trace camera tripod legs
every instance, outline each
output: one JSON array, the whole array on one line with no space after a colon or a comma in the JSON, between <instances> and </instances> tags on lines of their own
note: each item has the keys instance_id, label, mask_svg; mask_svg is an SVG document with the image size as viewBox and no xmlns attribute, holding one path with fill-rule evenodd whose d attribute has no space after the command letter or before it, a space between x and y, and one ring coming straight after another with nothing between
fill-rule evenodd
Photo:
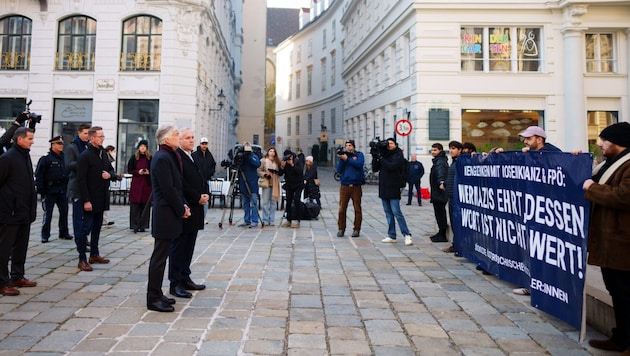
<instances>
[{"instance_id":1,"label":"camera tripod legs","mask_svg":"<svg viewBox=\"0 0 630 356\"><path fill-rule=\"evenodd\" d=\"M236 173L231 176L230 185L228 191L228 195L230 200L229 209L230 211L228 220L230 226L233 226L233 221L234 203L236 194L240 194L238 187L236 185L236 178L238 177L243 180L247 192L247 196L251 198L252 194L250 187L241 169L239 168ZM261 224L261 228L265 226L262 220L257 206L255 206L255 209L258 220ZM223 225L223 222L225 218L226 210L224 210L220 221L218 224L219 229L222 229Z\"/></svg>"}]
</instances>

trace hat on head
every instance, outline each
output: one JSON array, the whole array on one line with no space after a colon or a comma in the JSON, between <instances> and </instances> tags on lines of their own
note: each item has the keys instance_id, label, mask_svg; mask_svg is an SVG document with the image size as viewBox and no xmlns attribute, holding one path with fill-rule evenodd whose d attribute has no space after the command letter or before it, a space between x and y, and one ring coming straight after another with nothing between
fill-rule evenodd
<instances>
[{"instance_id":1,"label":"hat on head","mask_svg":"<svg viewBox=\"0 0 630 356\"><path fill-rule=\"evenodd\" d=\"M50 143L58 141L63 141L63 137L60 135L59 135L52 137L48 142Z\"/></svg>"},{"instance_id":2,"label":"hat on head","mask_svg":"<svg viewBox=\"0 0 630 356\"><path fill-rule=\"evenodd\" d=\"M287 149L285 149L283 153L284 156L291 155L294 153L291 150Z\"/></svg>"},{"instance_id":3,"label":"hat on head","mask_svg":"<svg viewBox=\"0 0 630 356\"><path fill-rule=\"evenodd\" d=\"M619 146L627 148L630 147L630 124L626 122L619 123L613 124L607 127L600 133L599 137L600 137Z\"/></svg>"},{"instance_id":4,"label":"hat on head","mask_svg":"<svg viewBox=\"0 0 630 356\"><path fill-rule=\"evenodd\" d=\"M202 137L200 141L200 143L207 143L209 142L207 137Z\"/></svg>"},{"instance_id":5,"label":"hat on head","mask_svg":"<svg viewBox=\"0 0 630 356\"><path fill-rule=\"evenodd\" d=\"M137 146L138 147L140 147L142 145L146 146L148 149L149 143L148 145L148 141L143 139L144 140L140 140Z\"/></svg>"},{"instance_id":6,"label":"hat on head","mask_svg":"<svg viewBox=\"0 0 630 356\"><path fill-rule=\"evenodd\" d=\"M538 136L544 138L547 136L544 130L538 126L529 126L527 129L519 133L519 137L520 136L527 138L528 138L532 136Z\"/></svg>"},{"instance_id":7,"label":"hat on head","mask_svg":"<svg viewBox=\"0 0 630 356\"><path fill-rule=\"evenodd\" d=\"M352 145L352 146L356 148L355 141L353 140L348 140L344 143L348 144L348 143Z\"/></svg>"},{"instance_id":8,"label":"hat on head","mask_svg":"<svg viewBox=\"0 0 630 356\"><path fill-rule=\"evenodd\" d=\"M314 159L313 156L308 156L304 159L307 161L311 161L312 163Z\"/></svg>"}]
</instances>

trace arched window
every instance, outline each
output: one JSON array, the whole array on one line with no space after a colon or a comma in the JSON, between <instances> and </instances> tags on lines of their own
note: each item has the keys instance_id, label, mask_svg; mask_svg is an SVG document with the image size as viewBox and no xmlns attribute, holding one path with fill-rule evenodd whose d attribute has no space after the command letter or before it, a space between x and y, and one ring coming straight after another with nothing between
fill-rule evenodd
<instances>
[{"instance_id":1,"label":"arched window","mask_svg":"<svg viewBox=\"0 0 630 356\"><path fill-rule=\"evenodd\" d=\"M30 52L31 44L32 22L30 19L22 16L11 16L0 19L0 55L1 57L0 70L28 70L30 67Z\"/></svg>"},{"instance_id":2,"label":"arched window","mask_svg":"<svg viewBox=\"0 0 630 356\"><path fill-rule=\"evenodd\" d=\"M121 67L121 71L159 71L161 64L162 34L162 21L156 17L144 15L131 18L123 22L123 31L121 59L120 58Z\"/></svg>"},{"instance_id":3,"label":"arched window","mask_svg":"<svg viewBox=\"0 0 630 356\"><path fill-rule=\"evenodd\" d=\"M96 39L96 20L86 16L74 16L65 19L59 22L58 43L56 62L55 66L57 70L77 70L90 71L94 70Z\"/></svg>"}]
</instances>

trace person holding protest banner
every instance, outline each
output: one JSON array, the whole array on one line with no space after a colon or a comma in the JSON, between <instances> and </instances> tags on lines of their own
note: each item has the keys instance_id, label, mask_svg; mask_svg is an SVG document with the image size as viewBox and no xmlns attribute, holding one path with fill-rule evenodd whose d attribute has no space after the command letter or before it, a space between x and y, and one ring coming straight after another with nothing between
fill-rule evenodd
<instances>
[{"instance_id":1,"label":"person holding protest banner","mask_svg":"<svg viewBox=\"0 0 630 356\"><path fill-rule=\"evenodd\" d=\"M446 190L448 197L448 207L449 219L451 223L451 228L453 232L453 240L451 246L443 249L444 252L450 253L454 253L458 256L457 252L455 248L455 232L453 220L453 208L454 182L456 171L455 163L457 159L462 152L464 146L458 141L450 141L449 144L449 148L450 154L452 159L451 164L448 169L446 184Z\"/></svg>"},{"instance_id":2,"label":"person holding protest banner","mask_svg":"<svg viewBox=\"0 0 630 356\"><path fill-rule=\"evenodd\" d=\"M523 138L523 141L526 147L522 149L523 152L534 151L561 152L561 150L557 147L552 144L546 142L547 135L543 129L537 126L530 126L518 135Z\"/></svg>"},{"instance_id":3,"label":"person holding protest banner","mask_svg":"<svg viewBox=\"0 0 630 356\"><path fill-rule=\"evenodd\" d=\"M434 212L439 231L434 235L430 237L432 242L447 242L446 233L448 226L446 213L446 209L445 209L448 198L445 185L448 174L448 164L446 156L441 143L433 143L431 150L431 154L434 158L432 160L433 164L430 173L431 203L433 204Z\"/></svg>"},{"instance_id":4,"label":"person holding protest banner","mask_svg":"<svg viewBox=\"0 0 630 356\"><path fill-rule=\"evenodd\" d=\"M589 345L598 349L622 352L622 355L630 355L630 261L627 257L630 246L630 230L627 223L630 219L630 123L624 122L608 126L599 135L598 145L606 160L593 168L593 178L584 181L585 199L592 201L588 243L588 264L600 266L604 283L612 299L616 325L612 330L612 338L605 340L589 339Z\"/></svg>"}]
</instances>

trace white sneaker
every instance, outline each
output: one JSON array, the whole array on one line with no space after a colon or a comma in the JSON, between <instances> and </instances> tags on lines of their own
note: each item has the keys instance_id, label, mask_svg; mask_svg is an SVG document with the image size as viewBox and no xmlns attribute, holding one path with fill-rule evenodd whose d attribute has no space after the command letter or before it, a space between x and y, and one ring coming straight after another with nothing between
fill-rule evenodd
<instances>
[{"instance_id":1,"label":"white sneaker","mask_svg":"<svg viewBox=\"0 0 630 356\"><path fill-rule=\"evenodd\" d=\"M408 246L413 244L412 240L412 236L410 235L406 235L404 236L405 240L405 245Z\"/></svg>"},{"instance_id":2,"label":"white sneaker","mask_svg":"<svg viewBox=\"0 0 630 356\"><path fill-rule=\"evenodd\" d=\"M396 243L396 241L398 240L394 239L388 237L386 238L381 240L381 242L386 243Z\"/></svg>"}]
</instances>

